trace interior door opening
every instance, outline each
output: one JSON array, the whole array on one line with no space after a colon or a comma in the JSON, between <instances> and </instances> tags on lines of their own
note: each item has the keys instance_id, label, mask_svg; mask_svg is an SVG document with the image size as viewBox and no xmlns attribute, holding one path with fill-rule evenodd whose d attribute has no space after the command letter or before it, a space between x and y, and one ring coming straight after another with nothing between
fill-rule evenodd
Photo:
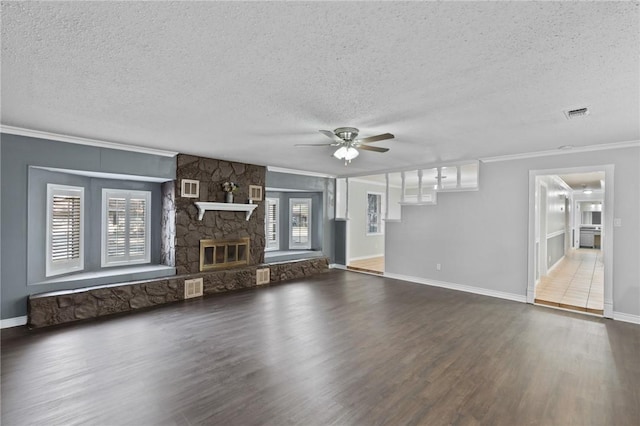
<instances>
[{"instance_id":1,"label":"interior door opening","mask_svg":"<svg viewBox=\"0 0 640 426\"><path fill-rule=\"evenodd\" d=\"M551 171L532 171L530 177L530 207L530 263L528 297L528 302L597 315L606 315L611 306L610 299L610 272L612 244L609 240L612 218L608 217L610 199L612 195L605 168L586 168Z\"/></svg>"}]
</instances>

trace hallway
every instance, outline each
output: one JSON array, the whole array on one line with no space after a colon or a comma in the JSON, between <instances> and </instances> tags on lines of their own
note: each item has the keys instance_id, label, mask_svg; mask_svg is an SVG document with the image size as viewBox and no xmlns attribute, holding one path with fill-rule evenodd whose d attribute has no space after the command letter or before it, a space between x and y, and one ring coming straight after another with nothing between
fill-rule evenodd
<instances>
[{"instance_id":1,"label":"hallway","mask_svg":"<svg viewBox=\"0 0 640 426\"><path fill-rule=\"evenodd\" d=\"M602 250L597 249L573 249L545 276L541 277L536 289L535 303L601 315L603 314L604 294L604 267Z\"/></svg>"}]
</instances>

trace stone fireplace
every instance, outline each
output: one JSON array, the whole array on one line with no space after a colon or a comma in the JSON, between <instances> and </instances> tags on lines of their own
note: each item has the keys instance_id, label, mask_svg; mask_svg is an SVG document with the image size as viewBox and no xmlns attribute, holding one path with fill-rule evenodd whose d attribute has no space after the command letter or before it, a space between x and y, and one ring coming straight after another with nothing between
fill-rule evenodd
<instances>
[{"instance_id":1,"label":"stone fireplace","mask_svg":"<svg viewBox=\"0 0 640 426\"><path fill-rule=\"evenodd\" d=\"M200 240L200 272L230 268L249 264L250 260L250 238L246 237L241 239L224 241L214 240Z\"/></svg>"}]
</instances>

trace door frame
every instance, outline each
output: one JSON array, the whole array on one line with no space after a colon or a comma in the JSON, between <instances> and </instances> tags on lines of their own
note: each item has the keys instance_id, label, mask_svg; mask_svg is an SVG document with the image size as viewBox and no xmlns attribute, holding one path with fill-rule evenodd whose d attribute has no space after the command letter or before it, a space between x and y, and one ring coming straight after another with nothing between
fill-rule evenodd
<instances>
[{"instance_id":1,"label":"door frame","mask_svg":"<svg viewBox=\"0 0 640 426\"><path fill-rule=\"evenodd\" d=\"M527 303L533 304L535 299L535 286L536 282L535 271L537 267L535 263L536 239L536 176L555 175L604 171L605 179L603 214L604 218L603 229L604 236L601 248L603 252L604 264L604 318L613 318L613 260L614 256L613 249L613 225L614 219L613 214L614 192L614 164L601 165L534 170L529 170L529 209L528 244L528 260Z\"/></svg>"}]
</instances>

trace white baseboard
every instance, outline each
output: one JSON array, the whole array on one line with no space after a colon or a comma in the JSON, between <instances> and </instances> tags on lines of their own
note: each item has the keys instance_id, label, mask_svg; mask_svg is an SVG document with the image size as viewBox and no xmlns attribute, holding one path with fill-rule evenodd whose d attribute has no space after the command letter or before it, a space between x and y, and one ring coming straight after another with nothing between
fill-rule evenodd
<instances>
[{"instance_id":1,"label":"white baseboard","mask_svg":"<svg viewBox=\"0 0 640 426\"><path fill-rule=\"evenodd\" d=\"M613 311L613 319L619 321L631 323L636 324L640 324L640 317L639 315L635 315L618 312Z\"/></svg>"},{"instance_id":2,"label":"white baseboard","mask_svg":"<svg viewBox=\"0 0 640 426\"><path fill-rule=\"evenodd\" d=\"M0 328L3 329L8 328L25 325L27 324L27 316L19 316L21 317L17 317L0 320Z\"/></svg>"},{"instance_id":3,"label":"white baseboard","mask_svg":"<svg viewBox=\"0 0 640 426\"><path fill-rule=\"evenodd\" d=\"M377 254L364 256L349 258L348 263L352 261L356 261L370 259L384 256L384 253L380 253L382 254Z\"/></svg>"},{"instance_id":4,"label":"white baseboard","mask_svg":"<svg viewBox=\"0 0 640 426\"><path fill-rule=\"evenodd\" d=\"M384 273L385 278L386 277L421 284L461 291L503 299L524 303L526 303L526 295L521 295L493 290L472 286L446 282L415 277L391 273Z\"/></svg>"},{"instance_id":5,"label":"white baseboard","mask_svg":"<svg viewBox=\"0 0 640 426\"><path fill-rule=\"evenodd\" d=\"M334 264L329 264L329 269L336 269L347 270L347 268L346 266L341 264L337 264L333 263Z\"/></svg>"},{"instance_id":6,"label":"white baseboard","mask_svg":"<svg viewBox=\"0 0 640 426\"><path fill-rule=\"evenodd\" d=\"M565 257L565 255L564 255L556 261L552 266L547 269L547 275L553 271L560 263Z\"/></svg>"}]
</instances>

